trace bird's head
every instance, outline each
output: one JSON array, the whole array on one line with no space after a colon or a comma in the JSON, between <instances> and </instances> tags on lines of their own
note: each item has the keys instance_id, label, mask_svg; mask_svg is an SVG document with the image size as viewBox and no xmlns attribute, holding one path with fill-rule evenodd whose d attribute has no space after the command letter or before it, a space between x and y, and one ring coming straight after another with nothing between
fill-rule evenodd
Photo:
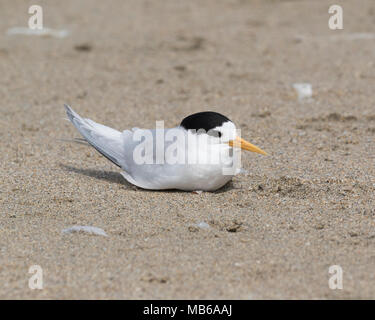
<instances>
[{"instance_id":1,"label":"bird's head","mask_svg":"<svg viewBox=\"0 0 375 320\"><path fill-rule=\"evenodd\" d=\"M219 113L209 111L205 112L201 112L193 114L183 119L180 125L182 127L188 131L193 130L198 133L202 132L209 135L213 143L217 143L228 144L230 147L239 148L261 154L266 155L266 153L258 147L245 140L241 138L237 135L237 130L235 124L229 119L225 116Z\"/></svg>"}]
</instances>

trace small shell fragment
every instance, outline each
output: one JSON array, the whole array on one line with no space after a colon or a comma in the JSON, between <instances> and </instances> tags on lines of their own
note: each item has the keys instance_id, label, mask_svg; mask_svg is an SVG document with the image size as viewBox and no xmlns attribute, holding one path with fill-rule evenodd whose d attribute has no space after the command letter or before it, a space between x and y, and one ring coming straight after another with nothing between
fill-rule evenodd
<instances>
[{"instance_id":1,"label":"small shell fragment","mask_svg":"<svg viewBox=\"0 0 375 320\"><path fill-rule=\"evenodd\" d=\"M7 35L28 35L45 36L49 36L57 38L63 38L65 37L70 33L66 30L58 30L47 28L37 29L33 29L25 27L12 27L14 28L9 28L7 31Z\"/></svg>"},{"instance_id":2,"label":"small shell fragment","mask_svg":"<svg viewBox=\"0 0 375 320\"><path fill-rule=\"evenodd\" d=\"M108 236L103 229L97 227L89 226L83 226L77 225L65 229L61 232L68 234L73 233L82 232L90 234L99 235L107 237Z\"/></svg>"},{"instance_id":3,"label":"small shell fragment","mask_svg":"<svg viewBox=\"0 0 375 320\"><path fill-rule=\"evenodd\" d=\"M311 98L313 93L312 89L312 85L309 83L295 83L294 82L293 87L296 91L298 95L298 99L301 100L303 100Z\"/></svg>"}]
</instances>

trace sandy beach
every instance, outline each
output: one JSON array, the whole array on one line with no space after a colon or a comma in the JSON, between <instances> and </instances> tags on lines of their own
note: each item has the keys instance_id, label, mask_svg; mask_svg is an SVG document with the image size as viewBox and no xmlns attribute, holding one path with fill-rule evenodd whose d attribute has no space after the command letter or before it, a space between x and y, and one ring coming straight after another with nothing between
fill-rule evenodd
<instances>
[{"instance_id":1,"label":"sandy beach","mask_svg":"<svg viewBox=\"0 0 375 320\"><path fill-rule=\"evenodd\" d=\"M375 299L375 2L371 0L340 1L344 14L344 30L329 30L328 25L330 1L235 0L91 1L19 1L2 0L0 7L0 299ZM64 141L80 135L66 118L64 103L70 104L79 114L119 130L135 127L152 128L157 120L164 120L167 127L177 126L190 113L211 110L227 115L241 129L242 137L268 151L269 157L243 152L242 160L244 171L223 188L215 192L147 191L134 187L123 179L118 168L90 147ZM42 5L44 27L67 31L66 37L8 34L10 28L27 27L30 4ZM329 266L339 265L343 272L343 290L329 288ZM29 267L39 265L43 271L43 290L31 290ZM62 231L73 226L91 226L103 229L107 236ZM294 83L310 83L313 91L312 97L299 100Z\"/></svg>"}]
</instances>

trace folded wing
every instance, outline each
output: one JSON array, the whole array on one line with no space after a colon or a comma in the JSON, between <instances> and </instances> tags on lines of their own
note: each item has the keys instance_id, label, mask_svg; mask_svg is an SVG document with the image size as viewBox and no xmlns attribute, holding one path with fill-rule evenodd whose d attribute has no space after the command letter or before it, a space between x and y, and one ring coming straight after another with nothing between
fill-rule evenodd
<instances>
[{"instance_id":1,"label":"folded wing","mask_svg":"<svg viewBox=\"0 0 375 320\"><path fill-rule=\"evenodd\" d=\"M89 144L92 146L100 153L116 165L120 167L123 160L123 141L121 132L106 126L97 123L89 119L85 119L81 117L68 105L64 105L69 119Z\"/></svg>"}]
</instances>

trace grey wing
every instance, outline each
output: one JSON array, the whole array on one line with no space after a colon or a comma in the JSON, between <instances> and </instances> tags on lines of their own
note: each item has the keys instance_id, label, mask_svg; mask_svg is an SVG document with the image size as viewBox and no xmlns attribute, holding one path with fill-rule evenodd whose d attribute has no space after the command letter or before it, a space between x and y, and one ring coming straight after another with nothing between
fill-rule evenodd
<instances>
[{"instance_id":1,"label":"grey wing","mask_svg":"<svg viewBox=\"0 0 375 320\"><path fill-rule=\"evenodd\" d=\"M69 106L65 104L65 108L69 119L89 144L92 146L100 153L116 165L120 167L123 161L123 155L124 155L122 134L121 132L106 126L97 123L89 119L85 119L81 117Z\"/></svg>"},{"instance_id":2,"label":"grey wing","mask_svg":"<svg viewBox=\"0 0 375 320\"><path fill-rule=\"evenodd\" d=\"M135 185L145 189L168 189L175 188L181 180L181 169L183 169L184 165L174 164L170 164L166 151L173 141L165 141L163 136L159 137L159 141L156 135L156 130L139 129L137 128L132 131L127 130L123 132L124 142L124 148L128 151L125 156L124 154L126 166L125 170L122 174L126 180ZM146 153L145 148L150 148L151 155L149 158L145 156ZM172 129L165 129L165 133ZM142 160L139 155L144 155ZM161 155L159 159L157 159L157 155ZM162 163L159 162L161 159Z\"/></svg>"}]
</instances>

